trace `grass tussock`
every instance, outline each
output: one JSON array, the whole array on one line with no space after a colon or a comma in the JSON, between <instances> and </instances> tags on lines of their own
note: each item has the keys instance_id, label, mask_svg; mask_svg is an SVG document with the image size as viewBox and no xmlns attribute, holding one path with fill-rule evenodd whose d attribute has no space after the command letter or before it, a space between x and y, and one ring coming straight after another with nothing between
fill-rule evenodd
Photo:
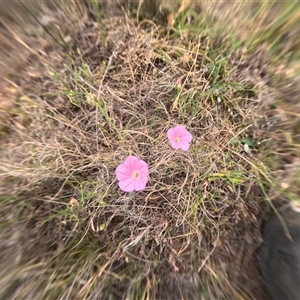
<instances>
[{"instance_id":1,"label":"grass tussock","mask_svg":"<svg viewBox=\"0 0 300 300\"><path fill-rule=\"evenodd\" d=\"M299 124L300 108L296 100L299 79L288 70L289 65L266 47L250 47L238 40L239 34L227 34L227 27L215 21L215 16L192 9L177 15L172 27L146 19L140 20L123 10L116 10L116 16L104 15L105 4L92 1L78 7L60 7L62 17L77 8L81 13L75 26L66 27L64 21L49 10L47 27L59 41L41 55L32 54L26 68L19 74L6 78L6 94L15 101L13 110L4 109L0 166L1 190L1 268L0 295L4 299L261 299L264 292L253 254L261 242L259 228L269 209L268 200L271 204L299 197ZM114 170L130 153L148 162L150 174L146 189L140 192L124 193L118 187ZM186 152L172 149L167 139L166 131L178 124L184 124L194 137L190 150ZM274 11L262 3L261 10L267 17ZM135 6L134 12L143 12L143 7ZM239 9L241 20L244 11Z\"/></svg>"}]
</instances>

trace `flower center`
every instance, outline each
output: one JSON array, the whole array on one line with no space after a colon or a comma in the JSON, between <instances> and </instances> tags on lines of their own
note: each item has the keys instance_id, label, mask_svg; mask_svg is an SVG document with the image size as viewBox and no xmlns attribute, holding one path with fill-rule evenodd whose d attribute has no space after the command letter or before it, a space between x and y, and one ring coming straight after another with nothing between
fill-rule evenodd
<instances>
[{"instance_id":1,"label":"flower center","mask_svg":"<svg viewBox=\"0 0 300 300\"><path fill-rule=\"evenodd\" d=\"M180 138L177 138L176 136L175 141L177 143L179 143L180 142Z\"/></svg>"},{"instance_id":2,"label":"flower center","mask_svg":"<svg viewBox=\"0 0 300 300\"><path fill-rule=\"evenodd\" d=\"M139 176L139 172L138 171L134 171L132 174L133 179L134 178L138 178Z\"/></svg>"}]
</instances>

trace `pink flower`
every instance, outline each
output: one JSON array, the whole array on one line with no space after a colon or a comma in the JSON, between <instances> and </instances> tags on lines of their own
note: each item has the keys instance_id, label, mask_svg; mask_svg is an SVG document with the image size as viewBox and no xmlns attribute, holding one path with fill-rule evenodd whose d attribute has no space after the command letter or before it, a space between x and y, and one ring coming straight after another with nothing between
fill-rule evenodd
<instances>
[{"instance_id":1,"label":"pink flower","mask_svg":"<svg viewBox=\"0 0 300 300\"><path fill-rule=\"evenodd\" d=\"M139 191L144 189L148 181L148 167L147 163L141 160L134 156L128 156L125 161L116 168L116 176L119 181L119 185L120 189L126 192Z\"/></svg>"},{"instance_id":2,"label":"pink flower","mask_svg":"<svg viewBox=\"0 0 300 300\"><path fill-rule=\"evenodd\" d=\"M185 151L186 151L189 149L191 141L192 141L193 137L189 131L185 129L186 128L182 125L177 125L176 127L172 128L171 128L167 131L167 135L169 140L172 147L176 149L181 149Z\"/></svg>"}]
</instances>

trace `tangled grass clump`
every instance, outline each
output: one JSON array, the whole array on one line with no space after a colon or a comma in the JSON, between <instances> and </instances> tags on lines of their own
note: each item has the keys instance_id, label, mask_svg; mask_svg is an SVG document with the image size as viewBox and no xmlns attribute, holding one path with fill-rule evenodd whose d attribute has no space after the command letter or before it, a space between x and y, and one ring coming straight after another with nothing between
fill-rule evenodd
<instances>
[{"instance_id":1,"label":"tangled grass clump","mask_svg":"<svg viewBox=\"0 0 300 300\"><path fill-rule=\"evenodd\" d=\"M244 257L249 258L260 243L259 226L266 209L265 195L274 187L274 175L271 166L274 161L281 163L280 153L271 154L275 143L283 136L274 132L282 121L272 106L279 101L273 87L245 67L250 56L232 46L234 40L220 35L219 31L207 30L204 14L193 20L187 13L172 29L157 25L150 21L143 21L137 24L128 15L105 18L99 24L95 11L91 10L82 27L70 36L69 52L62 49L52 49L46 61L30 61L36 76L15 76L15 98L22 113L22 123L13 118L10 135L1 149L1 204L2 247L0 292L1 298L64 299L191 299L209 298L224 299L243 297L251 299L250 291L241 287L240 270L244 265ZM125 193L119 189L115 174L116 167L129 155L135 155L149 165L149 181L145 189L139 192ZM169 144L166 131L177 124L183 124L193 136L193 141L188 151L173 150ZM267 64L261 67L267 78L271 69ZM264 124L274 119L273 127Z\"/></svg>"}]
</instances>

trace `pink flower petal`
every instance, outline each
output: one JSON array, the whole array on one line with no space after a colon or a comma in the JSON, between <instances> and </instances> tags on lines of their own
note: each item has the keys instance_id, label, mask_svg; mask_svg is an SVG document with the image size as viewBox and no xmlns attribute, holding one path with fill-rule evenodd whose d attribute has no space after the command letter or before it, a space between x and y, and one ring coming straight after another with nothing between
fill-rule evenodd
<instances>
[{"instance_id":1,"label":"pink flower petal","mask_svg":"<svg viewBox=\"0 0 300 300\"><path fill-rule=\"evenodd\" d=\"M123 164L119 165L116 169L116 175L118 180L120 180L120 181L128 178L131 177L131 173L127 167Z\"/></svg>"},{"instance_id":2,"label":"pink flower petal","mask_svg":"<svg viewBox=\"0 0 300 300\"><path fill-rule=\"evenodd\" d=\"M148 167L147 163L143 161L134 156L130 156L125 159L125 161L116 168L116 176L119 181L119 185L120 189L126 192L131 192L135 190L138 191L144 189L148 181ZM134 172L138 172L138 176L136 179L134 176Z\"/></svg>"},{"instance_id":3,"label":"pink flower petal","mask_svg":"<svg viewBox=\"0 0 300 300\"><path fill-rule=\"evenodd\" d=\"M124 162L123 164L131 171L132 171L135 164L135 161L136 163L139 159L137 157L133 156L128 156Z\"/></svg>"},{"instance_id":4,"label":"pink flower petal","mask_svg":"<svg viewBox=\"0 0 300 300\"><path fill-rule=\"evenodd\" d=\"M148 181L148 176L141 176L140 179L141 177L141 181L144 186L146 186L146 185Z\"/></svg>"},{"instance_id":5,"label":"pink flower petal","mask_svg":"<svg viewBox=\"0 0 300 300\"><path fill-rule=\"evenodd\" d=\"M189 142L187 143L191 142L193 138L192 135L184 135L186 136L181 136L180 139L180 141L185 142Z\"/></svg>"},{"instance_id":6,"label":"pink flower petal","mask_svg":"<svg viewBox=\"0 0 300 300\"><path fill-rule=\"evenodd\" d=\"M130 192L134 191L135 187L135 179L133 178L128 178L128 179L120 181L119 180L119 185L120 189L126 192Z\"/></svg>"},{"instance_id":7,"label":"pink flower petal","mask_svg":"<svg viewBox=\"0 0 300 300\"><path fill-rule=\"evenodd\" d=\"M147 176L149 172L148 169L148 167L147 163L141 160L139 161L139 165L137 169L141 175Z\"/></svg>"},{"instance_id":8,"label":"pink flower petal","mask_svg":"<svg viewBox=\"0 0 300 300\"><path fill-rule=\"evenodd\" d=\"M170 142L171 146L175 149L180 149L181 145L180 147L180 143L173 141L175 140L170 140Z\"/></svg>"},{"instance_id":9,"label":"pink flower petal","mask_svg":"<svg viewBox=\"0 0 300 300\"><path fill-rule=\"evenodd\" d=\"M178 125L174 127L174 129L176 132L178 134L182 132L185 132L186 130L184 126L182 125Z\"/></svg>"},{"instance_id":10,"label":"pink flower petal","mask_svg":"<svg viewBox=\"0 0 300 300\"><path fill-rule=\"evenodd\" d=\"M140 176L147 177L149 172L148 173L148 169L140 169L139 172Z\"/></svg>"},{"instance_id":11,"label":"pink flower petal","mask_svg":"<svg viewBox=\"0 0 300 300\"><path fill-rule=\"evenodd\" d=\"M180 145L181 150L186 151L189 149L190 145L189 143L185 143L181 142Z\"/></svg>"},{"instance_id":12,"label":"pink flower petal","mask_svg":"<svg viewBox=\"0 0 300 300\"><path fill-rule=\"evenodd\" d=\"M142 176L141 178L141 176L139 177L135 180L135 190L138 191L143 190L146 186L147 180L148 179Z\"/></svg>"},{"instance_id":13,"label":"pink flower petal","mask_svg":"<svg viewBox=\"0 0 300 300\"><path fill-rule=\"evenodd\" d=\"M185 129L186 128L182 125L178 125L168 130L167 135L170 143L173 148L177 149L181 149L185 151L189 149L190 145L191 140L192 142L193 137L189 131Z\"/></svg>"},{"instance_id":14,"label":"pink flower petal","mask_svg":"<svg viewBox=\"0 0 300 300\"><path fill-rule=\"evenodd\" d=\"M170 140L171 140L175 139L176 135L176 133L174 129L175 128L171 128L167 131L167 135L169 139Z\"/></svg>"}]
</instances>

